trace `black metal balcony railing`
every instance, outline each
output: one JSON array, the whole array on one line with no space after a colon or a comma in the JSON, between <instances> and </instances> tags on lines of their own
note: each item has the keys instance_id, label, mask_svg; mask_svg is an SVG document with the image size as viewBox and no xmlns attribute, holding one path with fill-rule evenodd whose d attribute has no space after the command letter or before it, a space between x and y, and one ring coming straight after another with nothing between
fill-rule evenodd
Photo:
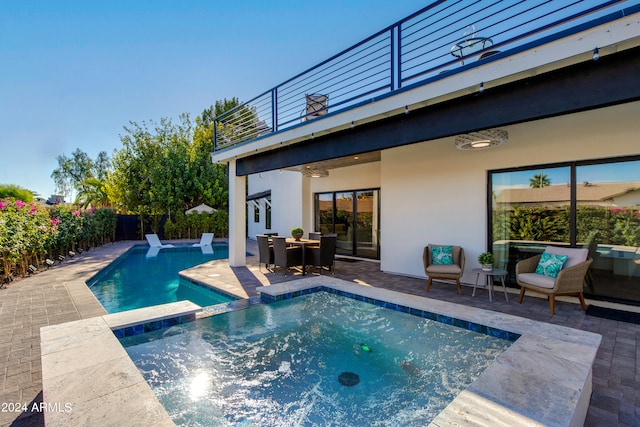
<instances>
[{"instance_id":1,"label":"black metal balcony railing","mask_svg":"<svg viewBox=\"0 0 640 427\"><path fill-rule=\"evenodd\" d=\"M599 23L596 19L608 21L623 17L632 6L636 10L640 1L534 0L474 0L439 0L411 15L249 101L215 118L214 150L221 150L316 119L329 113L335 113L412 85L426 84L431 81L475 66L476 62L494 54L509 55L525 49L530 45L541 44L558 37L565 31Z\"/></svg>"}]
</instances>

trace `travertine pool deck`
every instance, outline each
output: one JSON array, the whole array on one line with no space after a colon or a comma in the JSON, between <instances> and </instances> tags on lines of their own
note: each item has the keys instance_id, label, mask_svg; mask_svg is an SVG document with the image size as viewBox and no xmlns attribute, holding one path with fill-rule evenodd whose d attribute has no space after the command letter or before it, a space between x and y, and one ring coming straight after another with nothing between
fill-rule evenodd
<instances>
[{"instance_id":1,"label":"travertine pool deck","mask_svg":"<svg viewBox=\"0 0 640 427\"><path fill-rule=\"evenodd\" d=\"M40 327L104 315L105 311L95 299L84 283L134 244L145 244L139 241L109 244L76 257L52 268L14 283L0 291L0 358L1 402L19 404L9 410L0 412L0 425L29 426L44 426L44 411L34 409L42 400L42 372L40 344ZM427 294L425 279L405 277L381 272L378 263L365 261L349 262L337 260L335 277L369 287L394 290L439 301L446 301L526 318L601 334L603 339L593 367L593 391L584 426L640 426L640 325L616 321L585 315L576 303L558 302L555 316L549 316L547 300L527 297L521 306L512 297L508 303L497 294L493 302L489 302L485 291L480 291L472 298L470 287L463 287L463 295L458 295L450 285L435 283ZM235 282L239 290L253 297L257 287L301 279L299 274L283 277L282 272L272 273L258 266L256 241L248 240L246 249L253 255L247 257L247 266L230 268L225 260L200 268L200 276L216 279L227 275L225 282ZM312 279L312 274L303 280Z\"/></svg>"}]
</instances>

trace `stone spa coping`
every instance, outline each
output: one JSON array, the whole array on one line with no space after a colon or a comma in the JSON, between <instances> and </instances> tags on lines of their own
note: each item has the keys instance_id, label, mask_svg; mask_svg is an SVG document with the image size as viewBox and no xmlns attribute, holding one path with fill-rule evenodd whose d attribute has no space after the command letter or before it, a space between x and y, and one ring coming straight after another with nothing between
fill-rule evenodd
<instances>
[{"instance_id":1,"label":"stone spa coping","mask_svg":"<svg viewBox=\"0 0 640 427\"><path fill-rule=\"evenodd\" d=\"M480 324L488 330L505 332L507 339L516 340L470 386L456 397L432 422L431 426L475 425L498 426L583 426L592 390L592 367L601 339L601 335L485 310L356 284L335 278L319 276L258 288L263 301L271 301L289 298L321 288L333 292L412 313L416 310L423 316L474 329ZM43 401L51 405L57 404L63 410L45 413L45 423L50 426L119 425L139 425L170 426L174 424L116 337L125 336L193 320L203 312L200 307L188 301L139 309L41 328Z\"/></svg>"}]
</instances>

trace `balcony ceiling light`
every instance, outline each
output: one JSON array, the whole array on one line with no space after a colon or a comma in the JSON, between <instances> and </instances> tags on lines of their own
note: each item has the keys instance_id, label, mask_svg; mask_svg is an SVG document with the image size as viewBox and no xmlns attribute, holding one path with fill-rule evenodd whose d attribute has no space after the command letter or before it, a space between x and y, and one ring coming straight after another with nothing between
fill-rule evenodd
<instances>
[{"instance_id":1,"label":"balcony ceiling light","mask_svg":"<svg viewBox=\"0 0 640 427\"><path fill-rule=\"evenodd\" d=\"M455 139L456 148L462 150L474 150L494 147L508 143L508 132L500 129L489 129L476 132L471 132L466 134L458 135Z\"/></svg>"},{"instance_id":2,"label":"balcony ceiling light","mask_svg":"<svg viewBox=\"0 0 640 427\"><path fill-rule=\"evenodd\" d=\"M308 166L307 167L301 170L301 173L306 177L315 178L319 178L328 177L329 175L329 171L318 167L314 167Z\"/></svg>"}]
</instances>

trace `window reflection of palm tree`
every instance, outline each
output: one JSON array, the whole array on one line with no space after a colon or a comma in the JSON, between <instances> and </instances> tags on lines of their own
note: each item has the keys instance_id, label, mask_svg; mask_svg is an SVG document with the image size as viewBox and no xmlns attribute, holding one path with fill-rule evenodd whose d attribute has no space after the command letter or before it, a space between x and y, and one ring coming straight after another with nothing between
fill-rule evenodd
<instances>
[{"instance_id":1,"label":"window reflection of palm tree","mask_svg":"<svg viewBox=\"0 0 640 427\"><path fill-rule=\"evenodd\" d=\"M530 178L530 183L529 184L530 188L543 188L543 187L551 185L551 181L547 175L543 173L539 173Z\"/></svg>"}]
</instances>

